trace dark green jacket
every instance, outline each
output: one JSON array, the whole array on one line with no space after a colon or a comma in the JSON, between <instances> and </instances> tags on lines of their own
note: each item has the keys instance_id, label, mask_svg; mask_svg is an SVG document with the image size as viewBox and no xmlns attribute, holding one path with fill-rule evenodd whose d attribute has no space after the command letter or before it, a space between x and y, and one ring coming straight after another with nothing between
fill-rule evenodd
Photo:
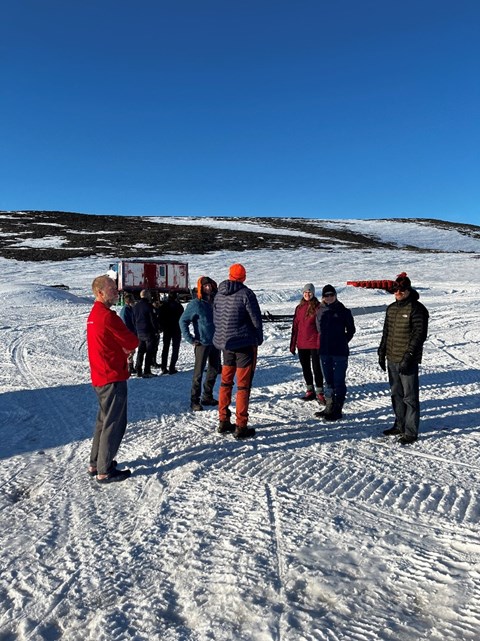
<instances>
[{"instance_id":1,"label":"dark green jacket","mask_svg":"<svg viewBox=\"0 0 480 641\"><path fill-rule=\"evenodd\" d=\"M410 296L402 301L396 301L387 307L381 342L378 351L378 355L394 363L400 363L406 353L411 354L414 362L420 363L422 359L423 345L427 337L429 313L423 304L418 301L419 295L416 290L411 290Z\"/></svg>"}]
</instances>

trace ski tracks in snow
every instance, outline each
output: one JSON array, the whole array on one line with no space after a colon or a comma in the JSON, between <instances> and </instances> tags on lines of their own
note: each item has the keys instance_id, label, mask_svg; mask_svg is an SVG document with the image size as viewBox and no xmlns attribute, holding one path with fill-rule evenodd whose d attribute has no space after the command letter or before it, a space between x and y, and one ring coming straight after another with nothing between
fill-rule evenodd
<instances>
[{"instance_id":1,"label":"ski tracks in snow","mask_svg":"<svg viewBox=\"0 0 480 641\"><path fill-rule=\"evenodd\" d=\"M7 329L7 354L4 371L12 375L11 388L21 401L10 401L1 417L16 421L17 430L10 436L1 489L2 547L8 551L0 580L0 640L5 641L153 641L350 641L475 640L480 628L480 587L478 415L479 382L474 355L464 345L480 341L470 318L452 317L452 311L435 315L421 376L422 438L406 449L380 434L392 421L386 378L376 365L374 342L378 337L380 317L360 316L348 376L349 389L344 420L328 426L313 415L319 406L297 400L304 388L297 359L286 352L288 328L268 326L252 394L250 423L258 429L256 438L242 443L216 433L216 411L188 412L191 369L172 377L129 381L130 422L121 450L121 459L135 470L131 479L114 487L100 487L85 474L96 399L88 386L84 339L85 306L52 319L47 313L22 331ZM185 370L192 351L182 347L181 366ZM445 327L453 328L447 341Z\"/></svg>"}]
</instances>

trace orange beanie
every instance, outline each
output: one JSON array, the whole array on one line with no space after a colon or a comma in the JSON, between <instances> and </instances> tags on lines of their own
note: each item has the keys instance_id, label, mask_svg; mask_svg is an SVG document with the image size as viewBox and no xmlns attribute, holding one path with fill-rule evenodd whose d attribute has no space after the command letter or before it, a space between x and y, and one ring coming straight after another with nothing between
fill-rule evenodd
<instances>
[{"instance_id":1,"label":"orange beanie","mask_svg":"<svg viewBox=\"0 0 480 641\"><path fill-rule=\"evenodd\" d=\"M243 265L239 264L233 264L229 269L229 280L236 281L244 282L246 278L246 271Z\"/></svg>"}]
</instances>

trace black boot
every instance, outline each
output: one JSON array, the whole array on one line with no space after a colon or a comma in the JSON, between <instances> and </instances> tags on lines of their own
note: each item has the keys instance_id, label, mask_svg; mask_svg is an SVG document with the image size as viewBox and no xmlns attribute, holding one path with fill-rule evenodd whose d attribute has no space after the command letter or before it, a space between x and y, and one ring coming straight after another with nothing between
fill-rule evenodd
<instances>
[{"instance_id":1,"label":"black boot","mask_svg":"<svg viewBox=\"0 0 480 641\"><path fill-rule=\"evenodd\" d=\"M234 434L234 437L239 440L242 439L249 438L255 436L256 432L254 428L236 426Z\"/></svg>"},{"instance_id":2,"label":"black boot","mask_svg":"<svg viewBox=\"0 0 480 641\"><path fill-rule=\"evenodd\" d=\"M329 422L339 420L342 416L342 410L341 406L337 403L333 397L329 398L326 398L326 406L325 410L322 414L322 419Z\"/></svg>"},{"instance_id":3,"label":"black boot","mask_svg":"<svg viewBox=\"0 0 480 641\"><path fill-rule=\"evenodd\" d=\"M383 431L384 436L389 436L404 435L404 433L398 428L395 425Z\"/></svg>"},{"instance_id":4,"label":"black boot","mask_svg":"<svg viewBox=\"0 0 480 641\"><path fill-rule=\"evenodd\" d=\"M231 433L235 431L235 426L231 423L229 418L225 419L227 420L220 420L219 423L217 430L220 434L227 433Z\"/></svg>"},{"instance_id":5,"label":"black boot","mask_svg":"<svg viewBox=\"0 0 480 641\"><path fill-rule=\"evenodd\" d=\"M326 416L332 414L334 405L334 401L333 397L325 397L325 407L324 411L316 413L316 415L323 417L322 418Z\"/></svg>"},{"instance_id":6,"label":"black boot","mask_svg":"<svg viewBox=\"0 0 480 641\"><path fill-rule=\"evenodd\" d=\"M342 417L342 413L341 409L334 406L332 412L328 413L329 414L324 413L322 418L324 419L322 420L329 422L333 422L341 419Z\"/></svg>"}]
</instances>

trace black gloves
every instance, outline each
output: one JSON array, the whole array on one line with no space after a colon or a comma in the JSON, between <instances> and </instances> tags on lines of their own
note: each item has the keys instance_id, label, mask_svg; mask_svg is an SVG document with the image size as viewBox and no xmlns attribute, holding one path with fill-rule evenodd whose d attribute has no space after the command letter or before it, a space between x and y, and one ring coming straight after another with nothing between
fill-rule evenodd
<instances>
[{"instance_id":1,"label":"black gloves","mask_svg":"<svg viewBox=\"0 0 480 641\"><path fill-rule=\"evenodd\" d=\"M413 355L407 352L400 363L399 368L399 373L403 375L409 374L410 372L411 365L413 364Z\"/></svg>"},{"instance_id":2,"label":"black gloves","mask_svg":"<svg viewBox=\"0 0 480 641\"><path fill-rule=\"evenodd\" d=\"M386 370L386 358L385 354L379 353L378 356L378 362L381 369L385 372Z\"/></svg>"}]
</instances>

